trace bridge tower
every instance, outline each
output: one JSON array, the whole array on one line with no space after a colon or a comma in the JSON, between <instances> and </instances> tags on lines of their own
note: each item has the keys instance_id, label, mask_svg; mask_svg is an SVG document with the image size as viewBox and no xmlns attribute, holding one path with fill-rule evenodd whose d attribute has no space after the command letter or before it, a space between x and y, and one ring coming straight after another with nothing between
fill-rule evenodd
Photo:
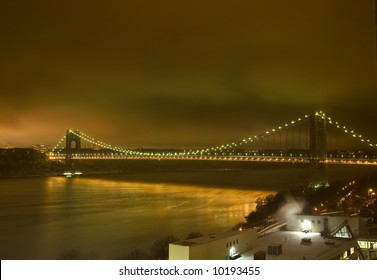
<instances>
[{"instance_id":1,"label":"bridge tower","mask_svg":"<svg viewBox=\"0 0 377 280\"><path fill-rule=\"evenodd\" d=\"M81 139L78 135L78 131L67 130L66 133L66 159L65 157L66 163L66 171L69 172L73 172L72 158L72 154L75 152L79 152L81 148Z\"/></svg>"},{"instance_id":2,"label":"bridge tower","mask_svg":"<svg viewBox=\"0 0 377 280\"><path fill-rule=\"evenodd\" d=\"M329 187L328 179L327 168L327 164L322 162L327 159L327 148L326 125L326 117L325 113L321 112L315 112L310 119L310 129L309 136L310 134L309 153L310 174L309 183L309 188Z\"/></svg>"}]
</instances>

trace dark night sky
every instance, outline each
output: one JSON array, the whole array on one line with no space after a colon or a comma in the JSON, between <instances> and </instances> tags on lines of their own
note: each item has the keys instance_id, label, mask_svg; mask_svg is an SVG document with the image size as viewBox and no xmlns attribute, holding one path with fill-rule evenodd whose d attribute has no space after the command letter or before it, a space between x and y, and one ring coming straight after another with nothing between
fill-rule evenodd
<instances>
[{"instance_id":1,"label":"dark night sky","mask_svg":"<svg viewBox=\"0 0 377 280\"><path fill-rule=\"evenodd\" d=\"M315 110L322 109L337 119L377 142L377 98L374 0L319 0L313 1L291 0L220 0L160 1L96 0L14 0L0 2L0 147L11 141L20 147L39 143L54 144L64 135L66 128L78 129L100 140L124 147L196 147L219 144L259 133Z\"/></svg>"}]
</instances>

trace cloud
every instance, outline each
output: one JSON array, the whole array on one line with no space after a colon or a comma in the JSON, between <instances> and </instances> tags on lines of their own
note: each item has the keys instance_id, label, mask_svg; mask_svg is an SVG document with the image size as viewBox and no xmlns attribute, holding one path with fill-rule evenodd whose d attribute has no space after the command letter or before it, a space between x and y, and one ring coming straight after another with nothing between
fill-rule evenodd
<instances>
[{"instance_id":1,"label":"cloud","mask_svg":"<svg viewBox=\"0 0 377 280\"><path fill-rule=\"evenodd\" d=\"M317 109L323 109L349 120L356 127L363 126L377 137L370 122L365 122L365 118L375 119L377 115L371 105L376 103L375 32L368 0L362 3L342 0L307 2L297 0L281 1L217 1L215 5L200 1L112 1L108 3L82 0L58 2L26 1L20 6L8 1L4 7L2 16L0 58L1 125L15 131L24 129L24 124L31 120L41 124L34 129L51 141L57 130L62 131L73 126L125 145L166 145L196 145L221 142L262 131ZM50 127L50 134L41 130ZM24 140L32 135L24 134Z\"/></svg>"}]
</instances>

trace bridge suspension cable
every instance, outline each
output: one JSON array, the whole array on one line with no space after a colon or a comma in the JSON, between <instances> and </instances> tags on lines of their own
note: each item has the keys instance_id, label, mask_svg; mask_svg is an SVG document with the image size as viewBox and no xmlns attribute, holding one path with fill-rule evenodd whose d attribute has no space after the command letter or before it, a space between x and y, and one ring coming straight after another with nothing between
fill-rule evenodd
<instances>
[{"instance_id":1,"label":"bridge suspension cable","mask_svg":"<svg viewBox=\"0 0 377 280\"><path fill-rule=\"evenodd\" d=\"M238 148L245 145L250 143L254 143L260 141L266 137L270 137L288 129L301 123L305 121L309 118L309 115L305 115L303 116L291 121L266 131L263 133L245 138L240 141L214 146L204 148L200 149L192 149L187 151L182 154L185 155L198 155L205 154L209 152L221 152L224 150L235 148Z\"/></svg>"},{"instance_id":2,"label":"bridge suspension cable","mask_svg":"<svg viewBox=\"0 0 377 280\"><path fill-rule=\"evenodd\" d=\"M135 151L131 149L127 149L118 147L117 146L113 146L102 141L96 139L80 131L70 130L69 131L69 132L83 140L102 148L111 150L125 154L135 154ZM64 135L59 141L52 149L51 151L54 152L58 149L60 145L62 145L66 139L66 135ZM61 148L64 149L65 147Z\"/></svg>"},{"instance_id":3,"label":"bridge suspension cable","mask_svg":"<svg viewBox=\"0 0 377 280\"><path fill-rule=\"evenodd\" d=\"M367 145L370 147L377 149L377 144L370 141L372 140L364 138L361 134L358 133L354 130L348 129L347 126L344 125L339 123L338 121L334 121L331 117L327 116L327 123L330 124L346 134L363 144Z\"/></svg>"},{"instance_id":4,"label":"bridge suspension cable","mask_svg":"<svg viewBox=\"0 0 377 280\"><path fill-rule=\"evenodd\" d=\"M58 154L60 149L58 148L61 147L62 143L64 143L66 139L66 135L64 135L58 142L51 150L52 154L53 153L56 151L58 151Z\"/></svg>"}]
</instances>

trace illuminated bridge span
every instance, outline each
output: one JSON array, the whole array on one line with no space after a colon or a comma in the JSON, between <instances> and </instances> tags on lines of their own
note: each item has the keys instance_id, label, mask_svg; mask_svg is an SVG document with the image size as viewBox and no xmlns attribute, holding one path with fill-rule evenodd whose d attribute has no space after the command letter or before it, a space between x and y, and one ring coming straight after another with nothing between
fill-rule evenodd
<instances>
[{"instance_id":1,"label":"illuminated bridge span","mask_svg":"<svg viewBox=\"0 0 377 280\"><path fill-rule=\"evenodd\" d=\"M76 130L67 130L66 134L50 152L48 157L52 160L66 160L67 171L72 170L72 160L80 160L126 159L133 160L189 160L212 161L241 161L303 163L308 163L311 171L310 186L315 187L328 185L327 173L326 169L328 164L346 164L377 165L377 144L359 134L336 121L322 112L316 112L285 123L263 133L230 143L205 148L184 150L180 149L128 149L114 146L96 139Z\"/></svg>"}]
</instances>

